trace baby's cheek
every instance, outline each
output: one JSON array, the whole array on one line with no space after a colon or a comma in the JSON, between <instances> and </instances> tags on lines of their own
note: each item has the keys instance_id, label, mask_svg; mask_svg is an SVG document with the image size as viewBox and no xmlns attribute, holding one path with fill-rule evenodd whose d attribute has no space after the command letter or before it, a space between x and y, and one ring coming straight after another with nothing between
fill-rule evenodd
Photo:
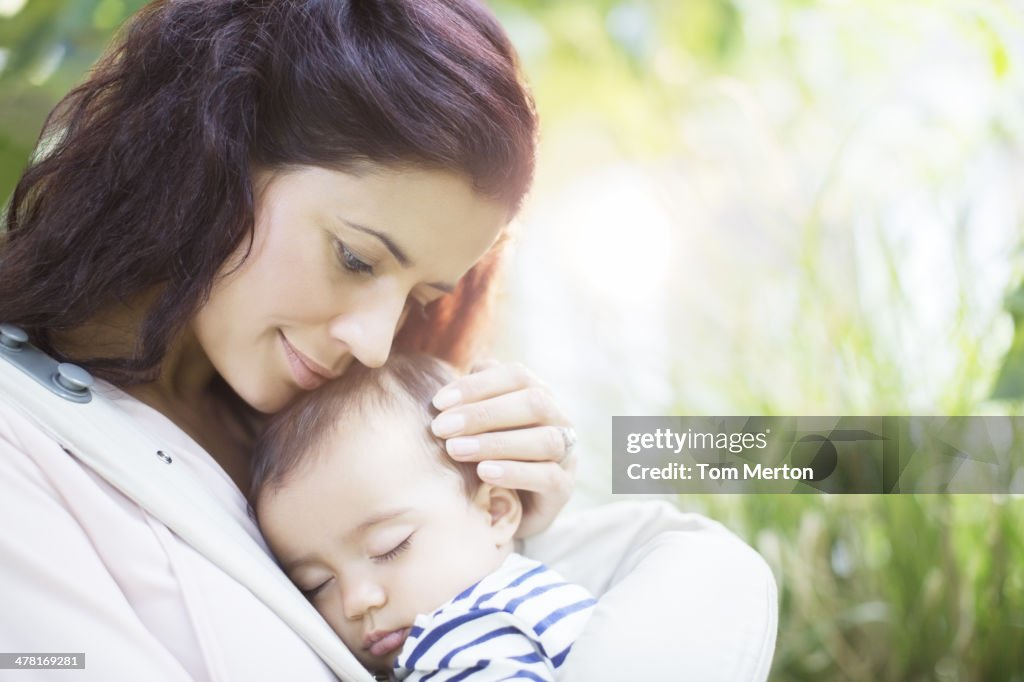
<instances>
[{"instance_id":1,"label":"baby's cheek","mask_svg":"<svg viewBox=\"0 0 1024 682\"><path fill-rule=\"evenodd\" d=\"M357 636L352 633L348 633L343 629L339 632L339 628L335 628L335 631L345 645L355 656L363 666L369 669L374 670L381 668L382 664L380 660L374 658L367 652L362 650L360 636ZM389 662L387 667L391 667Z\"/></svg>"},{"instance_id":2,"label":"baby's cheek","mask_svg":"<svg viewBox=\"0 0 1024 682\"><path fill-rule=\"evenodd\" d=\"M466 587L476 580L467 582L450 575L439 575L427 577L421 577L419 583L420 589L415 590L408 598L409 626L417 615L429 614L461 592Z\"/></svg>"},{"instance_id":3,"label":"baby's cheek","mask_svg":"<svg viewBox=\"0 0 1024 682\"><path fill-rule=\"evenodd\" d=\"M352 623L339 612L326 606L321 599L319 604L314 604L317 610L347 647L355 653L359 650L359 646L361 643L361 634L354 629Z\"/></svg>"}]
</instances>

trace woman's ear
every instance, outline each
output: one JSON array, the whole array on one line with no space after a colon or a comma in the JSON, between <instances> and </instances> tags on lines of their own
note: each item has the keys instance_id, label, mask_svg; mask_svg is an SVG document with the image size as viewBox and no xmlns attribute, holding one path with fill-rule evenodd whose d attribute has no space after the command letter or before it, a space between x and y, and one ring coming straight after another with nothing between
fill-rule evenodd
<instances>
[{"instance_id":1,"label":"woman's ear","mask_svg":"<svg viewBox=\"0 0 1024 682\"><path fill-rule=\"evenodd\" d=\"M476 506L489 516L492 535L498 548L512 542L519 527L522 517L522 504L516 491L511 489L482 483L474 495L473 502Z\"/></svg>"}]
</instances>

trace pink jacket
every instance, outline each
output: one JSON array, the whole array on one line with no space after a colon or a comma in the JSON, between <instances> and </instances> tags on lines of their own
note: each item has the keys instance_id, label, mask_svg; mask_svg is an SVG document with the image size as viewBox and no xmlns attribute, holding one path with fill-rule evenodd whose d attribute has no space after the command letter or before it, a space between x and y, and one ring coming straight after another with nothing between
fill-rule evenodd
<instances>
[{"instance_id":1,"label":"pink jacket","mask_svg":"<svg viewBox=\"0 0 1024 682\"><path fill-rule=\"evenodd\" d=\"M85 652L85 670L12 672L20 680L72 680L221 681L298 680L312 682L337 680L331 671L300 637L260 600L58 445L23 416L0 401L0 518L4 519L0 542L0 583L3 593L0 620L0 652ZM129 416L164 444L164 452L199 478L237 521L266 549L254 523L248 518L242 493L211 457L160 413L108 385L101 389Z\"/></svg>"}]
</instances>

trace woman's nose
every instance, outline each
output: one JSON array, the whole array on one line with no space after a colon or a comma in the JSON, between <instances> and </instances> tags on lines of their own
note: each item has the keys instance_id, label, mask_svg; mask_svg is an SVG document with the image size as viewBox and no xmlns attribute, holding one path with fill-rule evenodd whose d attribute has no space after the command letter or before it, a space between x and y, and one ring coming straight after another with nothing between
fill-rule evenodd
<instances>
[{"instance_id":1,"label":"woman's nose","mask_svg":"<svg viewBox=\"0 0 1024 682\"><path fill-rule=\"evenodd\" d=\"M342 587L342 601L343 613L347 619L352 620L363 618L369 610L382 607L387 601L386 594L382 586L371 580L364 580L354 581Z\"/></svg>"},{"instance_id":2,"label":"woman's nose","mask_svg":"<svg viewBox=\"0 0 1024 682\"><path fill-rule=\"evenodd\" d=\"M402 320L406 301L406 296L397 294L365 301L359 306L349 310L333 319L329 325L329 332L331 336L345 344L357 361L370 368L381 367L387 360L396 334Z\"/></svg>"}]
</instances>

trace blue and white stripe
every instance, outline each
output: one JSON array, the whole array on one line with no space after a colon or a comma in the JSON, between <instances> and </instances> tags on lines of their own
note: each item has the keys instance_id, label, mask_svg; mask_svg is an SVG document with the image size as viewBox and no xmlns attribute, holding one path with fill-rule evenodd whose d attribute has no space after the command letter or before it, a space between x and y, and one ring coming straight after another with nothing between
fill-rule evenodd
<instances>
[{"instance_id":1,"label":"blue and white stripe","mask_svg":"<svg viewBox=\"0 0 1024 682\"><path fill-rule=\"evenodd\" d=\"M553 682L556 670L562 665L573 644L582 631L596 602L584 588L567 582L558 574L543 564L512 553L499 569L452 599L432 613L418 616L395 664L395 678L407 682L496 682L502 680L531 680L539 682Z\"/></svg>"}]
</instances>

